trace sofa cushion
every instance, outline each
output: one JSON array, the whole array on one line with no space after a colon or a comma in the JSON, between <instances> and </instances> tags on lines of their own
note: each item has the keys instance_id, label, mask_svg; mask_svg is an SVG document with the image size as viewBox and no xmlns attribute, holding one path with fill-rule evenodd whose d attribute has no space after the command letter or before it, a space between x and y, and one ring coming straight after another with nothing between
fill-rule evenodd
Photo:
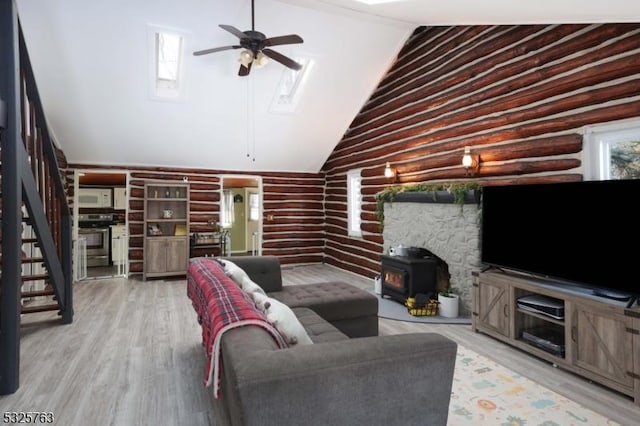
<instances>
[{"instance_id":1,"label":"sofa cushion","mask_svg":"<svg viewBox=\"0 0 640 426\"><path fill-rule=\"evenodd\" d=\"M279 259L275 256L234 256L229 258L220 258L223 260L229 260L242 269L252 280L258 284L267 292L280 291L282 288L281 268Z\"/></svg>"},{"instance_id":2,"label":"sofa cushion","mask_svg":"<svg viewBox=\"0 0 640 426\"><path fill-rule=\"evenodd\" d=\"M300 307L298 308L293 308L292 310L305 329L311 340L315 343L330 342L343 340L347 340L350 338L340 331L309 308Z\"/></svg>"},{"instance_id":3,"label":"sofa cushion","mask_svg":"<svg viewBox=\"0 0 640 426\"><path fill-rule=\"evenodd\" d=\"M282 302L292 308L301 307L310 308L326 320L331 322L348 319L365 317L373 315L377 317L378 309L378 299L372 294L364 290L343 282L325 282L306 285L284 286L280 292L269 293L270 296Z\"/></svg>"}]
</instances>

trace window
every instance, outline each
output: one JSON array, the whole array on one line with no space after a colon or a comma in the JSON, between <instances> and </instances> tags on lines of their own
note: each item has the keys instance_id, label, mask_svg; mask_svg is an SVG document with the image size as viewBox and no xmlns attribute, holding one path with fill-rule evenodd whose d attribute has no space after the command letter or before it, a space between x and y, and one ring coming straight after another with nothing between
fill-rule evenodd
<instances>
[{"instance_id":1,"label":"window","mask_svg":"<svg viewBox=\"0 0 640 426\"><path fill-rule=\"evenodd\" d=\"M361 225L361 206L362 202L361 187L361 169L357 169L355 170L350 170L347 174L347 202L348 224L348 235L353 236L362 236Z\"/></svg>"},{"instance_id":2,"label":"window","mask_svg":"<svg viewBox=\"0 0 640 426\"><path fill-rule=\"evenodd\" d=\"M225 228L229 228L233 225L234 217L234 203L233 194L231 190L225 188L222 195L221 218L221 226Z\"/></svg>"},{"instance_id":3,"label":"window","mask_svg":"<svg viewBox=\"0 0 640 426\"><path fill-rule=\"evenodd\" d=\"M289 68L285 68L283 76L278 87L273 101L271 107L271 111L276 112L293 112L299 99L307 76L314 62L309 57L295 57L291 58L302 65L302 69L298 71Z\"/></svg>"},{"instance_id":4,"label":"window","mask_svg":"<svg viewBox=\"0 0 640 426\"><path fill-rule=\"evenodd\" d=\"M595 127L586 130L585 163L585 180L636 179L640 179L640 123L636 122L629 125L614 125Z\"/></svg>"},{"instance_id":5,"label":"window","mask_svg":"<svg viewBox=\"0 0 640 426\"><path fill-rule=\"evenodd\" d=\"M252 221L258 221L260 216L259 213L259 194L255 193L249 193L249 220Z\"/></svg>"},{"instance_id":6,"label":"window","mask_svg":"<svg viewBox=\"0 0 640 426\"><path fill-rule=\"evenodd\" d=\"M149 32L151 55L151 95L153 99L172 100L180 100L183 93L183 78L184 36L175 31L154 27L150 27Z\"/></svg>"}]
</instances>

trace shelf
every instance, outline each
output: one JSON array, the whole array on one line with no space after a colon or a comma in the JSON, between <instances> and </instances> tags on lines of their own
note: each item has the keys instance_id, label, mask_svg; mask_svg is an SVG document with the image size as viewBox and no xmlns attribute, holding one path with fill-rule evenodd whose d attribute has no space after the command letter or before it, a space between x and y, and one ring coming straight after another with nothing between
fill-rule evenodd
<instances>
[{"instance_id":1,"label":"shelf","mask_svg":"<svg viewBox=\"0 0 640 426\"><path fill-rule=\"evenodd\" d=\"M564 327L565 323L564 320L559 320L549 316L542 314L529 311L518 308L515 309L517 313L541 319L541 320L556 324L562 327Z\"/></svg>"},{"instance_id":2,"label":"shelf","mask_svg":"<svg viewBox=\"0 0 640 426\"><path fill-rule=\"evenodd\" d=\"M148 198L147 201L150 202L159 201L157 202L176 201L187 201L187 198L182 198L184 197L179 198L175 197L163 198L157 197L159 198Z\"/></svg>"}]
</instances>

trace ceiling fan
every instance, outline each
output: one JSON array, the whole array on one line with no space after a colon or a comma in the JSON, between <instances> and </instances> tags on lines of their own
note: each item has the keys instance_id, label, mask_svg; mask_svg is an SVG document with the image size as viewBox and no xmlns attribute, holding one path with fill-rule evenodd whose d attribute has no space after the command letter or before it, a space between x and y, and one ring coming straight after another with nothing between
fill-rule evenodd
<instances>
[{"instance_id":1,"label":"ceiling fan","mask_svg":"<svg viewBox=\"0 0 640 426\"><path fill-rule=\"evenodd\" d=\"M250 72L253 62L258 66L266 64L268 57L292 69L297 70L302 69L302 65L282 54L269 48L278 45L296 44L303 43L303 39L299 36L295 34L286 35L267 38L264 34L255 30L254 0L251 0L251 13L252 25L251 30L241 31L233 26L221 24L220 27L239 38L239 44L219 47L197 51L193 53L196 56L228 50L235 49L244 49L240 55L240 60L241 64L238 74L240 76L247 76Z\"/></svg>"}]
</instances>

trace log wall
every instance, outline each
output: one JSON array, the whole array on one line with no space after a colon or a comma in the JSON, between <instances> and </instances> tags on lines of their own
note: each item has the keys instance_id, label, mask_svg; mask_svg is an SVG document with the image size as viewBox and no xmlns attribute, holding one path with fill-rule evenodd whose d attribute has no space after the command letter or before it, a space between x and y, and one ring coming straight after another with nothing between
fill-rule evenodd
<instances>
[{"instance_id":1,"label":"log wall","mask_svg":"<svg viewBox=\"0 0 640 426\"><path fill-rule=\"evenodd\" d=\"M320 173L265 173L253 172L241 173L262 177L263 189L263 254L278 256L282 264L322 263L324 244L324 214L322 202L324 183L324 176ZM211 232L211 228L206 223L211 219L219 220L220 206L220 175L228 176L237 173L213 170L157 168L138 168L84 164L70 164L67 168L67 176L69 200L73 204L73 177L75 169L118 170L130 173L129 187L130 193L128 211L129 251L130 273L141 273L143 269L144 205L144 183L147 179L174 181L182 181L185 176L190 184L190 232Z\"/></svg>"},{"instance_id":2,"label":"log wall","mask_svg":"<svg viewBox=\"0 0 640 426\"><path fill-rule=\"evenodd\" d=\"M584 25L462 26L424 27L417 29L399 53L397 58L323 167L326 177L325 209L327 226L325 262L372 278L379 270L379 259L382 249L381 229L375 215L375 194L392 183L383 176L384 164L389 161L396 170L398 184L479 180L486 185L497 184L581 180L582 127L640 116L640 24ZM346 172L362 167L363 212L362 216L363 238L347 237ZM466 145L472 148L472 153L480 156L481 167L477 175L470 176L460 163Z\"/></svg>"}]
</instances>

